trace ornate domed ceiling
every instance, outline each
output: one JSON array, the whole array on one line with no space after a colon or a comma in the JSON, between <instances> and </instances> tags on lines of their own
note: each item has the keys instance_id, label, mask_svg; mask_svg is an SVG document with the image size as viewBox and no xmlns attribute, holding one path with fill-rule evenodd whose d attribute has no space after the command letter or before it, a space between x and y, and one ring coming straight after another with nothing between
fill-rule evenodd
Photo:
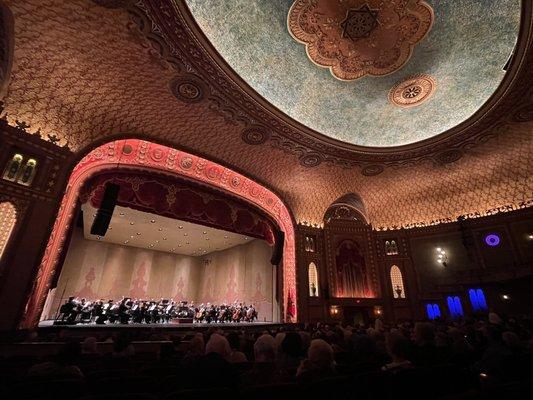
<instances>
[{"instance_id":1,"label":"ornate domed ceiling","mask_svg":"<svg viewBox=\"0 0 533 400\"><path fill-rule=\"evenodd\" d=\"M189 8L196 21L214 47L239 76L268 101L292 118L308 127L332 138L354 145L376 147L389 147L405 145L433 137L450 129L471 117L494 93L505 74L504 68L513 50L518 36L520 17L520 2L516 0L461 0L384 2L375 0L234 0L230 1L186 0Z\"/></svg>"}]
</instances>

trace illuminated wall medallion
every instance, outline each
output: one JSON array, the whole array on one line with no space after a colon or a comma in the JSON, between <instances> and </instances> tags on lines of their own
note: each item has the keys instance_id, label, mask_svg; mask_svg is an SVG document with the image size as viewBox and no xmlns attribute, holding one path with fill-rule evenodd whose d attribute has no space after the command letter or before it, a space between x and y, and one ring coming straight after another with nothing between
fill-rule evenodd
<instances>
[{"instance_id":1,"label":"illuminated wall medallion","mask_svg":"<svg viewBox=\"0 0 533 400\"><path fill-rule=\"evenodd\" d=\"M366 75L379 76L390 74L403 66L410 58L413 47L423 39L429 31L434 21L433 9L426 2L419 0L392 2L365 0L339 1L327 0L296 0L290 8L287 19L289 32L298 41L305 44L308 56L317 65L329 68L332 74L340 80L354 80Z\"/></svg>"},{"instance_id":2,"label":"illuminated wall medallion","mask_svg":"<svg viewBox=\"0 0 533 400\"><path fill-rule=\"evenodd\" d=\"M495 247L499 245L501 240L500 239L499 235L495 234L489 234L485 236L485 242L488 246Z\"/></svg>"},{"instance_id":3,"label":"illuminated wall medallion","mask_svg":"<svg viewBox=\"0 0 533 400\"><path fill-rule=\"evenodd\" d=\"M389 91L389 101L393 104L400 107L410 107L419 105L426 101L436 90L436 81L432 76L425 74L420 74L422 75L415 76L398 83Z\"/></svg>"}]
</instances>

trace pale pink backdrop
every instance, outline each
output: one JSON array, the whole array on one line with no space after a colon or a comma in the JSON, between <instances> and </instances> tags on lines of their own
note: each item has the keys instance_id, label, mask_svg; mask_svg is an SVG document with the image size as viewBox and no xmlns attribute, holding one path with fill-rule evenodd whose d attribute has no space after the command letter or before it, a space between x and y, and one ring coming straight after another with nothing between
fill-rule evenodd
<instances>
[{"instance_id":1,"label":"pale pink backdrop","mask_svg":"<svg viewBox=\"0 0 533 400\"><path fill-rule=\"evenodd\" d=\"M274 267L270 263L272 248L263 240L253 240L249 243L213 253L203 257L193 257L124 246L85 239L82 230L77 228L73 234L61 273L48 319L55 313L61 301L71 295L91 299L119 299L123 296L142 299L171 298L175 300L186 300L198 303L232 303L236 301L254 304L258 308L260 321L272 321L274 317L273 310L273 298L275 275Z\"/></svg>"}]
</instances>

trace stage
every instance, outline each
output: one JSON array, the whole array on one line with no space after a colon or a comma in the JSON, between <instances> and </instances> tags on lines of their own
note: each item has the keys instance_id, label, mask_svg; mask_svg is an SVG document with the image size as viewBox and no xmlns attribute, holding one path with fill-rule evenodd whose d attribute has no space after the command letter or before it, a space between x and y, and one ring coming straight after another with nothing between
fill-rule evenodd
<instances>
[{"instance_id":1,"label":"stage","mask_svg":"<svg viewBox=\"0 0 533 400\"><path fill-rule=\"evenodd\" d=\"M248 331L259 331L277 329L282 326L286 326L288 324L268 322L263 322L219 323L151 323L153 324L139 323L122 324L116 323L110 324L80 323L72 325L64 324L54 324L55 320L43 320L38 325L39 331L46 332L70 331L74 334L87 334L93 332L105 332L110 333L114 331L152 331L177 332L185 334L189 332L202 332L211 328L223 330L237 330L245 328Z\"/></svg>"}]
</instances>

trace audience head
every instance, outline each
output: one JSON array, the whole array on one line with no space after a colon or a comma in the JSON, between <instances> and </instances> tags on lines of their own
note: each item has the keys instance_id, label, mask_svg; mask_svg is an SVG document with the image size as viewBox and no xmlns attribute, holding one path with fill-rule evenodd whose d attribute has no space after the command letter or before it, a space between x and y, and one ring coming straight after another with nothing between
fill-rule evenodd
<instances>
[{"instance_id":1,"label":"audience head","mask_svg":"<svg viewBox=\"0 0 533 400\"><path fill-rule=\"evenodd\" d=\"M413 333L413 340L415 344L419 345L430 345L434 344L435 338L433 324L426 322L416 322Z\"/></svg>"},{"instance_id":2,"label":"audience head","mask_svg":"<svg viewBox=\"0 0 533 400\"><path fill-rule=\"evenodd\" d=\"M240 346L240 337L238 333L236 332L230 332L226 337L230 346L231 350L239 350Z\"/></svg>"},{"instance_id":3,"label":"audience head","mask_svg":"<svg viewBox=\"0 0 533 400\"><path fill-rule=\"evenodd\" d=\"M205 350L205 354L215 353L219 355L224 358L226 358L230 355L231 351L229 343L227 339L223 336L217 333L212 333L206 345Z\"/></svg>"},{"instance_id":4,"label":"audience head","mask_svg":"<svg viewBox=\"0 0 533 400\"><path fill-rule=\"evenodd\" d=\"M254 356L256 362L276 362L276 353L277 345L275 339L271 335L267 334L262 334L256 341L254 345Z\"/></svg>"},{"instance_id":5,"label":"audience head","mask_svg":"<svg viewBox=\"0 0 533 400\"><path fill-rule=\"evenodd\" d=\"M308 351L308 361L315 367L322 370L332 370L334 366L333 348L325 341L321 339L313 339Z\"/></svg>"},{"instance_id":6,"label":"audience head","mask_svg":"<svg viewBox=\"0 0 533 400\"><path fill-rule=\"evenodd\" d=\"M403 360L407 359L409 352L410 342L402 334L395 332L397 333L391 333L386 336L386 348L389 355L394 359L403 359Z\"/></svg>"},{"instance_id":7,"label":"audience head","mask_svg":"<svg viewBox=\"0 0 533 400\"><path fill-rule=\"evenodd\" d=\"M204 338L202 334L198 333L193 336L193 337L189 343L188 350L189 354L196 355L203 355L205 351Z\"/></svg>"},{"instance_id":8,"label":"audience head","mask_svg":"<svg viewBox=\"0 0 533 400\"><path fill-rule=\"evenodd\" d=\"M98 353L97 346L97 339L94 337L90 336L90 337L85 338L81 346L82 353L87 354L96 354Z\"/></svg>"},{"instance_id":9,"label":"audience head","mask_svg":"<svg viewBox=\"0 0 533 400\"><path fill-rule=\"evenodd\" d=\"M289 356L296 358L302 356L303 347L303 343L302 338L299 333L293 332L286 332L285 337L281 343L281 349L283 353Z\"/></svg>"}]
</instances>

